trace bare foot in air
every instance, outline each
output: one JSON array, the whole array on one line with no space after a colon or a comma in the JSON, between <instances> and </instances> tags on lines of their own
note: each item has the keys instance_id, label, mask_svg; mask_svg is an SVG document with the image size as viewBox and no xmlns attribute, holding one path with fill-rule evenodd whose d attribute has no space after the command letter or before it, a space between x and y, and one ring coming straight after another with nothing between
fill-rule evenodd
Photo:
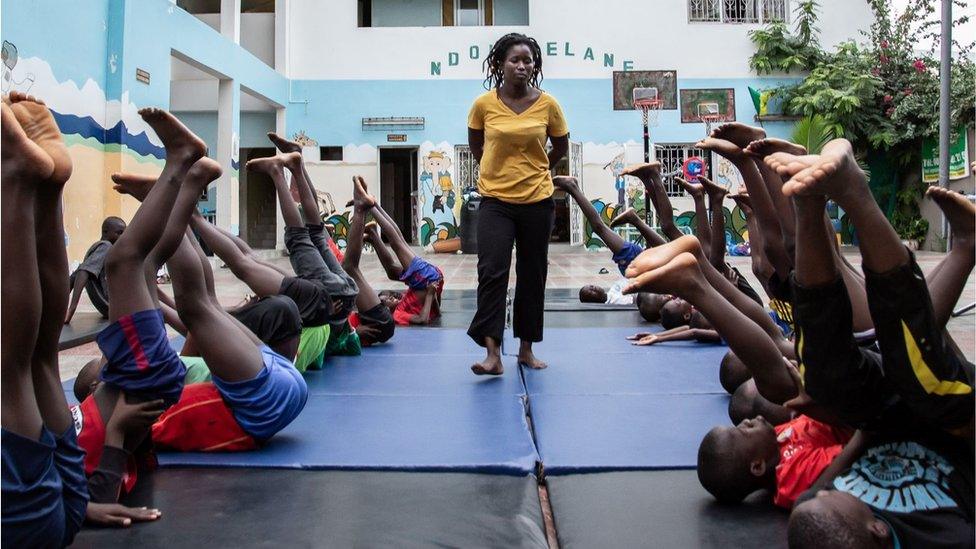
<instances>
[{"instance_id":1,"label":"bare foot in air","mask_svg":"<svg viewBox=\"0 0 976 549\"><path fill-rule=\"evenodd\" d=\"M729 195L729 196L739 207L746 215L751 215L752 211L752 206L751 199L747 193L738 193Z\"/></svg>"},{"instance_id":2,"label":"bare foot in air","mask_svg":"<svg viewBox=\"0 0 976 549\"><path fill-rule=\"evenodd\" d=\"M976 235L976 206L961 194L938 186L932 186L927 189L926 196L932 199L939 207L946 216L951 229L952 248L964 247L972 249Z\"/></svg>"},{"instance_id":3,"label":"bare foot in air","mask_svg":"<svg viewBox=\"0 0 976 549\"><path fill-rule=\"evenodd\" d=\"M364 227L364 239L375 247L383 244L378 225L375 221L367 222Z\"/></svg>"},{"instance_id":4,"label":"bare foot in air","mask_svg":"<svg viewBox=\"0 0 976 549\"><path fill-rule=\"evenodd\" d=\"M711 132L710 137L731 142L741 148L745 148L751 142L765 138L766 134L762 128L749 126L739 122L729 122L717 127Z\"/></svg>"},{"instance_id":5,"label":"bare foot in air","mask_svg":"<svg viewBox=\"0 0 976 549\"><path fill-rule=\"evenodd\" d=\"M722 200L730 192L726 188L701 175L698 180L704 191L712 200Z\"/></svg>"},{"instance_id":6,"label":"bare foot in air","mask_svg":"<svg viewBox=\"0 0 976 549\"><path fill-rule=\"evenodd\" d=\"M189 165L206 155L207 147L203 141L187 128L172 114L162 109L150 107L141 109L137 111L147 124L151 127L162 142L166 151L167 162L174 160L185 162Z\"/></svg>"},{"instance_id":7,"label":"bare foot in air","mask_svg":"<svg viewBox=\"0 0 976 549\"><path fill-rule=\"evenodd\" d=\"M253 159L247 162L246 169L250 171L254 171L267 174L268 176L280 175L290 162L294 162L294 157L297 156L300 162L300 154L296 153L285 153L270 157Z\"/></svg>"},{"instance_id":8,"label":"bare foot in air","mask_svg":"<svg viewBox=\"0 0 976 549\"><path fill-rule=\"evenodd\" d=\"M501 356L497 354L490 354L482 361L474 364L471 367L472 372L477 375L487 375L496 376L504 374L504 368L501 360Z\"/></svg>"},{"instance_id":9,"label":"bare foot in air","mask_svg":"<svg viewBox=\"0 0 976 549\"><path fill-rule=\"evenodd\" d=\"M694 198L699 198L704 196L704 189L702 185L698 183L693 183L686 180L680 177L675 176L674 180L679 183L680 186Z\"/></svg>"},{"instance_id":10,"label":"bare foot in air","mask_svg":"<svg viewBox=\"0 0 976 549\"><path fill-rule=\"evenodd\" d=\"M800 145L785 140L773 138L766 138L753 141L745 148L746 153L761 159L778 152L782 152L797 156L802 156L807 154L806 148Z\"/></svg>"},{"instance_id":11,"label":"bare foot in air","mask_svg":"<svg viewBox=\"0 0 976 549\"><path fill-rule=\"evenodd\" d=\"M640 291L647 291L659 293L670 293L686 299L700 291L706 283L700 268L698 259L690 253L680 253L662 266L643 272L635 278L624 288L623 293L628 294Z\"/></svg>"},{"instance_id":12,"label":"bare foot in air","mask_svg":"<svg viewBox=\"0 0 976 549\"><path fill-rule=\"evenodd\" d=\"M48 154L36 143L28 137L18 122L10 106L5 102L0 105L2 112L2 119L0 119L0 157L2 157L1 170L4 183L17 184L22 183L33 186L38 182L50 178L54 170L54 162Z\"/></svg>"},{"instance_id":13,"label":"bare foot in air","mask_svg":"<svg viewBox=\"0 0 976 549\"><path fill-rule=\"evenodd\" d=\"M641 221L639 216L634 208L628 208L612 219L609 224L609 227L614 228L626 224L635 225L640 221Z\"/></svg>"},{"instance_id":14,"label":"bare foot in air","mask_svg":"<svg viewBox=\"0 0 976 549\"><path fill-rule=\"evenodd\" d=\"M132 196L142 203L157 180L155 176L150 176L126 173L113 173L111 177L114 184L113 189L120 194L126 194Z\"/></svg>"},{"instance_id":15,"label":"bare foot in air","mask_svg":"<svg viewBox=\"0 0 976 549\"><path fill-rule=\"evenodd\" d=\"M544 369L548 367L548 364L537 358L532 349L532 344L527 342L521 342L517 360L519 365L532 369Z\"/></svg>"},{"instance_id":16,"label":"bare foot in air","mask_svg":"<svg viewBox=\"0 0 976 549\"><path fill-rule=\"evenodd\" d=\"M660 177L661 162L657 161L648 163L634 164L626 167L620 174L624 176L631 176L636 177L641 180L646 187L651 185L654 181Z\"/></svg>"},{"instance_id":17,"label":"bare foot in air","mask_svg":"<svg viewBox=\"0 0 976 549\"><path fill-rule=\"evenodd\" d=\"M708 137L703 140L698 142L695 146L716 153L732 162L736 162L742 160L745 155L742 147L730 141L722 139L718 139L713 137Z\"/></svg>"},{"instance_id":18,"label":"bare foot in air","mask_svg":"<svg viewBox=\"0 0 976 549\"><path fill-rule=\"evenodd\" d=\"M796 172L788 173L790 179L783 185L783 193L787 196L799 194L815 194L826 195L846 210L852 202L863 198L870 200L871 198L864 172L858 167L850 142L843 139L835 139L823 147L822 153L812 165Z\"/></svg>"},{"instance_id":19,"label":"bare foot in air","mask_svg":"<svg viewBox=\"0 0 976 549\"><path fill-rule=\"evenodd\" d=\"M54 164L54 169L48 181L62 186L68 179L72 172L72 163L63 140L62 135L49 109L43 101L20 92L11 92L8 99L13 113L27 137L38 145L50 157Z\"/></svg>"},{"instance_id":20,"label":"bare foot in air","mask_svg":"<svg viewBox=\"0 0 976 549\"><path fill-rule=\"evenodd\" d=\"M663 266L680 254L689 253L696 257L701 255L701 244L694 235L685 235L666 244L647 249L636 257L627 268L625 274L629 278L633 278L643 273Z\"/></svg>"},{"instance_id":21,"label":"bare foot in air","mask_svg":"<svg viewBox=\"0 0 976 549\"><path fill-rule=\"evenodd\" d=\"M577 179L575 177L565 176L556 176L552 178L555 187L568 193L572 194L579 190Z\"/></svg>"},{"instance_id":22,"label":"bare foot in air","mask_svg":"<svg viewBox=\"0 0 976 549\"><path fill-rule=\"evenodd\" d=\"M300 153L302 149L301 145L294 141L290 141L274 132L268 132L267 136L271 142L275 145L277 149L283 153L299 152Z\"/></svg>"},{"instance_id":23,"label":"bare foot in air","mask_svg":"<svg viewBox=\"0 0 976 549\"><path fill-rule=\"evenodd\" d=\"M202 188L206 188L208 184L217 179L222 175L222 168L218 162L208 157L203 157L193 164L193 166L188 170L187 175L184 181L187 182L193 181L200 185Z\"/></svg>"},{"instance_id":24,"label":"bare foot in air","mask_svg":"<svg viewBox=\"0 0 976 549\"><path fill-rule=\"evenodd\" d=\"M763 159L763 162L770 168L777 172L781 177L788 178L793 174L814 164L819 161L819 155L796 155L785 152L776 152L770 154Z\"/></svg>"},{"instance_id":25,"label":"bare foot in air","mask_svg":"<svg viewBox=\"0 0 976 549\"><path fill-rule=\"evenodd\" d=\"M375 198L368 193L365 182L361 176L353 176L353 205L358 210L364 211L373 208L376 204Z\"/></svg>"}]
</instances>

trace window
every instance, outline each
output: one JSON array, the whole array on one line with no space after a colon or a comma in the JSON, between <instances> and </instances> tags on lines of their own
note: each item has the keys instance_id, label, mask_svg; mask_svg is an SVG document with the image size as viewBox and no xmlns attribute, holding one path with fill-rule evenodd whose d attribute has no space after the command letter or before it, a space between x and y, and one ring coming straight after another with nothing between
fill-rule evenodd
<instances>
[{"instance_id":1,"label":"window","mask_svg":"<svg viewBox=\"0 0 976 549\"><path fill-rule=\"evenodd\" d=\"M339 161L343 160L343 146L320 146L320 161Z\"/></svg>"},{"instance_id":2,"label":"window","mask_svg":"<svg viewBox=\"0 0 976 549\"><path fill-rule=\"evenodd\" d=\"M359 27L405 27L428 26L492 26L496 25L515 26L528 25L528 0L357 0L357 22Z\"/></svg>"},{"instance_id":3,"label":"window","mask_svg":"<svg viewBox=\"0 0 976 549\"><path fill-rule=\"evenodd\" d=\"M668 196L673 197L685 196L685 191L674 179L675 175L681 175L684 162L688 158L696 156L704 160L706 164L708 173L712 173L711 167L711 154L703 149L697 148L691 143L685 144L654 144L655 153L654 158L662 163L661 172L665 187Z\"/></svg>"},{"instance_id":4,"label":"window","mask_svg":"<svg viewBox=\"0 0 976 549\"><path fill-rule=\"evenodd\" d=\"M717 22L733 24L739 23L752 24L765 23L777 21L788 22L789 7L788 0L689 0L688 5L689 22Z\"/></svg>"}]
</instances>

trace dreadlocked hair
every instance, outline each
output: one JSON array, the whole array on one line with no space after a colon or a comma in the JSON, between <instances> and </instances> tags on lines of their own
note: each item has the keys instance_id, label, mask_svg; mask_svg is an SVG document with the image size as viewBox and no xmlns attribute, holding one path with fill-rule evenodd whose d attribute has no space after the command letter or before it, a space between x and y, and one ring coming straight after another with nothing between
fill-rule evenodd
<instances>
[{"instance_id":1,"label":"dreadlocked hair","mask_svg":"<svg viewBox=\"0 0 976 549\"><path fill-rule=\"evenodd\" d=\"M534 38L518 33L509 33L498 39L492 47L483 64L486 75L483 86L487 89L500 88L503 78L503 67L507 53L512 46L519 45L527 45L532 52L534 60L534 70L529 80L529 85L535 88L539 88L543 78L542 68L543 60L540 46Z\"/></svg>"}]
</instances>

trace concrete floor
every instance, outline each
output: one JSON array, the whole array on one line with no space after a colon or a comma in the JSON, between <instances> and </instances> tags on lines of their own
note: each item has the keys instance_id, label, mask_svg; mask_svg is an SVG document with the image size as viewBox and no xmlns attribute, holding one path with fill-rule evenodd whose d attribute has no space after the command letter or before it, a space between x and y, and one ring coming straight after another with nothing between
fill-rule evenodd
<instances>
[{"instance_id":1,"label":"concrete floor","mask_svg":"<svg viewBox=\"0 0 976 549\"><path fill-rule=\"evenodd\" d=\"M548 288L578 288L586 284L610 285L620 277L608 251L588 251L562 244L550 246ZM431 254L417 249L419 253L440 267L446 276L445 289L473 289L477 288L476 255L460 255ZM976 313L971 312L948 321L947 329L970 361L976 360ZM215 271L215 281L219 301L227 307L240 303L249 292L248 288L227 269L218 267ZM96 345L92 343L60 353L61 380L73 378L83 365L100 354ZM374 254L364 254L361 267L365 277L377 289L390 288L401 289L403 284L387 280L379 262ZM916 257L924 273L928 273L946 254L935 252L918 252ZM756 288L761 288L752 274L749 257L728 257L729 262L740 270ZM971 274L957 308L976 302L976 285ZM844 254L853 265L860 266L860 254L856 248L844 248ZM95 312L86 295L78 306L78 312ZM288 258L276 257L271 260L279 265L288 266ZM162 289L172 295L170 285L161 285ZM514 268L510 284L514 284ZM472 344L472 354L477 352Z\"/></svg>"}]
</instances>

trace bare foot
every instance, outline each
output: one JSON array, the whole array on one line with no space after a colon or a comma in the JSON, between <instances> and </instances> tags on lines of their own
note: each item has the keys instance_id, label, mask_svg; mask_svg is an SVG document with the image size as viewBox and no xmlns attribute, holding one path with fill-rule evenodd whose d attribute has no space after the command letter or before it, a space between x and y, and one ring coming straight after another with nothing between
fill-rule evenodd
<instances>
[{"instance_id":1,"label":"bare foot","mask_svg":"<svg viewBox=\"0 0 976 549\"><path fill-rule=\"evenodd\" d=\"M782 177L787 177L805 168L810 166L819 161L819 155L795 155L784 152L775 152L765 157L763 161L769 167L775 171Z\"/></svg>"},{"instance_id":2,"label":"bare foot","mask_svg":"<svg viewBox=\"0 0 976 549\"><path fill-rule=\"evenodd\" d=\"M745 148L746 153L761 159L774 153L783 152L797 156L802 156L807 154L806 148L800 145L785 140L773 138L766 138L753 141Z\"/></svg>"},{"instance_id":3,"label":"bare foot","mask_svg":"<svg viewBox=\"0 0 976 549\"><path fill-rule=\"evenodd\" d=\"M364 225L364 239L374 245L381 245L382 241L378 225L374 220Z\"/></svg>"},{"instance_id":4,"label":"bare foot","mask_svg":"<svg viewBox=\"0 0 976 549\"><path fill-rule=\"evenodd\" d=\"M54 171L54 161L40 146L29 138L17 120L15 115L10 106L5 102L1 104L2 114L0 121L0 154L3 179L12 183L22 182L32 186L40 181L46 181Z\"/></svg>"},{"instance_id":5,"label":"bare foot","mask_svg":"<svg viewBox=\"0 0 976 549\"><path fill-rule=\"evenodd\" d=\"M712 199L722 199L730 192L726 188L701 175L698 180L705 192Z\"/></svg>"},{"instance_id":6,"label":"bare foot","mask_svg":"<svg viewBox=\"0 0 976 549\"><path fill-rule=\"evenodd\" d=\"M636 257L627 268L625 274L629 278L633 278L645 272L662 267L680 254L687 253L697 256L702 254L700 242L694 235L685 235L666 244L647 249Z\"/></svg>"},{"instance_id":7,"label":"bare foot","mask_svg":"<svg viewBox=\"0 0 976 549\"><path fill-rule=\"evenodd\" d=\"M25 134L49 155L54 164L54 169L48 181L62 186L68 179L72 172L72 163L69 156L60 131L50 111L43 101L19 92L11 92L9 99L11 109Z\"/></svg>"},{"instance_id":8,"label":"bare foot","mask_svg":"<svg viewBox=\"0 0 976 549\"><path fill-rule=\"evenodd\" d=\"M739 207L747 215L751 215L752 211L752 206L751 199L748 194L744 193L730 194L729 196Z\"/></svg>"},{"instance_id":9,"label":"bare foot","mask_svg":"<svg viewBox=\"0 0 976 549\"><path fill-rule=\"evenodd\" d=\"M361 176L354 176L353 179L354 184L353 189L353 203L356 209L361 210L367 210L374 207L376 204L376 199L367 192L365 182Z\"/></svg>"},{"instance_id":10,"label":"bare foot","mask_svg":"<svg viewBox=\"0 0 976 549\"><path fill-rule=\"evenodd\" d=\"M537 358L534 354L530 344L529 346L522 345L518 354L517 361L519 365L527 368L540 370L548 367L548 364Z\"/></svg>"},{"instance_id":11,"label":"bare foot","mask_svg":"<svg viewBox=\"0 0 976 549\"><path fill-rule=\"evenodd\" d=\"M651 185L656 177L659 177L661 167L661 163L658 161L654 161L649 163L634 164L626 167L621 173L621 175L628 176L633 176L638 178L647 186Z\"/></svg>"},{"instance_id":12,"label":"bare foot","mask_svg":"<svg viewBox=\"0 0 976 549\"><path fill-rule=\"evenodd\" d=\"M294 173L298 173L302 171L303 157L299 152L289 152L276 155L281 157L283 163L288 169Z\"/></svg>"},{"instance_id":13,"label":"bare foot","mask_svg":"<svg viewBox=\"0 0 976 549\"><path fill-rule=\"evenodd\" d=\"M609 224L609 227L614 228L624 224L629 224L634 225L641 220L639 216L634 208L628 208L612 219Z\"/></svg>"},{"instance_id":14,"label":"bare foot","mask_svg":"<svg viewBox=\"0 0 976 549\"><path fill-rule=\"evenodd\" d=\"M164 145L166 152L167 158L192 164L204 156L207 150L207 146L203 141L187 128L172 114L162 109L149 107L138 110L141 117L150 125Z\"/></svg>"},{"instance_id":15,"label":"bare foot","mask_svg":"<svg viewBox=\"0 0 976 549\"><path fill-rule=\"evenodd\" d=\"M249 160L246 164L246 170L264 173L270 176L282 175L285 165L285 156L280 154L272 157L260 158Z\"/></svg>"},{"instance_id":16,"label":"bare foot","mask_svg":"<svg viewBox=\"0 0 976 549\"><path fill-rule=\"evenodd\" d=\"M783 195L790 196L797 194L823 194L834 200L842 208L848 210L852 202L869 195L865 175L857 165L850 142L843 139L835 139L824 146L822 153L814 164L797 172L790 173L791 178L783 186Z\"/></svg>"},{"instance_id":17,"label":"bare foot","mask_svg":"<svg viewBox=\"0 0 976 549\"><path fill-rule=\"evenodd\" d=\"M575 177L565 176L556 176L552 178L554 186L571 194L579 190L577 179Z\"/></svg>"},{"instance_id":18,"label":"bare foot","mask_svg":"<svg viewBox=\"0 0 976 549\"><path fill-rule=\"evenodd\" d=\"M482 361L474 364L471 367L472 372L477 375L487 375L496 376L504 374L504 369L500 355L494 355L490 354Z\"/></svg>"},{"instance_id":19,"label":"bare foot","mask_svg":"<svg viewBox=\"0 0 976 549\"><path fill-rule=\"evenodd\" d=\"M703 140L698 142L695 147L697 147L714 152L733 162L740 161L745 155L742 148L734 143L723 139L719 139L712 137L708 137Z\"/></svg>"},{"instance_id":20,"label":"bare foot","mask_svg":"<svg viewBox=\"0 0 976 549\"><path fill-rule=\"evenodd\" d=\"M145 199L152 187L157 181L157 177L125 173L116 173L111 175L111 179L116 184L112 187L118 193L132 196L141 202Z\"/></svg>"},{"instance_id":21,"label":"bare foot","mask_svg":"<svg viewBox=\"0 0 976 549\"><path fill-rule=\"evenodd\" d=\"M749 126L739 122L729 122L715 128L711 133L710 137L731 142L741 148L745 148L751 142L765 138L766 134L762 128Z\"/></svg>"},{"instance_id":22,"label":"bare foot","mask_svg":"<svg viewBox=\"0 0 976 549\"><path fill-rule=\"evenodd\" d=\"M936 203L946 216L951 229L952 248L963 246L972 249L976 236L976 206L961 194L938 186L932 186L927 189L926 195Z\"/></svg>"},{"instance_id":23,"label":"bare foot","mask_svg":"<svg viewBox=\"0 0 976 549\"><path fill-rule=\"evenodd\" d=\"M267 136L280 152L287 153L296 152L300 153L302 149L301 145L294 141L290 141L274 132L268 132Z\"/></svg>"},{"instance_id":24,"label":"bare foot","mask_svg":"<svg viewBox=\"0 0 976 549\"><path fill-rule=\"evenodd\" d=\"M675 176L674 179L683 188L694 198L699 198L704 196L704 189L702 185L697 183L692 183L680 177Z\"/></svg>"},{"instance_id":25,"label":"bare foot","mask_svg":"<svg viewBox=\"0 0 976 549\"><path fill-rule=\"evenodd\" d=\"M628 294L643 291L674 294L686 299L690 296L700 291L705 283L697 258L689 252L679 254L663 265L643 272L635 278L624 288L623 293Z\"/></svg>"},{"instance_id":26,"label":"bare foot","mask_svg":"<svg viewBox=\"0 0 976 549\"><path fill-rule=\"evenodd\" d=\"M201 187L205 187L211 182L219 178L222 174L222 168L218 162L208 157L203 157L193 164L187 173L185 181L194 181L201 185Z\"/></svg>"}]
</instances>

